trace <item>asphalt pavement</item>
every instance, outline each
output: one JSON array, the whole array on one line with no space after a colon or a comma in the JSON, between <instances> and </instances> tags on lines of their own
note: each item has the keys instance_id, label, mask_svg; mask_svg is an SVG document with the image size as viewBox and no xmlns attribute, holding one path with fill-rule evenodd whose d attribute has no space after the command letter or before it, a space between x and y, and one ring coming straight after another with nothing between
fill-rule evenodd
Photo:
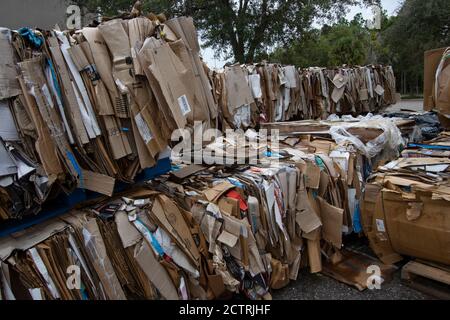
<instances>
[{"instance_id":1,"label":"asphalt pavement","mask_svg":"<svg viewBox=\"0 0 450 320\"><path fill-rule=\"evenodd\" d=\"M273 292L273 299L276 300L430 300L432 298L401 283L400 274L400 270L396 272L392 281L386 284L382 284L380 290L366 290L362 292L348 285L339 282L322 274L310 274L306 268L300 274L297 281L293 282L286 288Z\"/></svg>"}]
</instances>

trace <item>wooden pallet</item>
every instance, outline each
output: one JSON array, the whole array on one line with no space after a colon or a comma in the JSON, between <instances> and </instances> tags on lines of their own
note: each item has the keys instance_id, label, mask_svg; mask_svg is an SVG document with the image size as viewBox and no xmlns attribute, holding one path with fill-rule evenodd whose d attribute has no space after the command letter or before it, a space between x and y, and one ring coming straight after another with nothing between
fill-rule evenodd
<instances>
[{"instance_id":1,"label":"wooden pallet","mask_svg":"<svg viewBox=\"0 0 450 320\"><path fill-rule=\"evenodd\" d=\"M418 260L416 261L411 261L402 268L401 277L403 282L409 286L428 295L441 299L450 300L450 267L444 266L423 261Z\"/></svg>"}]
</instances>

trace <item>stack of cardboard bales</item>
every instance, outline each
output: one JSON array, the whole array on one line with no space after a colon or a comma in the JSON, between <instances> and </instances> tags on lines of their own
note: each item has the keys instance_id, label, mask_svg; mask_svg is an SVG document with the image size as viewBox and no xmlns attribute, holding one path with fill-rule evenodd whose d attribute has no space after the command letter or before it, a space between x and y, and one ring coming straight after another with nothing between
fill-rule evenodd
<instances>
[{"instance_id":1,"label":"stack of cardboard bales","mask_svg":"<svg viewBox=\"0 0 450 320\"><path fill-rule=\"evenodd\" d=\"M450 172L450 141L448 132L443 132L436 139L420 144L413 144L402 152L402 157L379 168L368 181L363 201L362 219L365 233L369 238L372 249L384 263L395 263L407 256L445 265L450 265L450 186L449 182ZM428 111L434 110L439 113L442 127L448 128L450 110L449 69L449 48L443 48L425 52L424 101L424 109Z\"/></svg>"},{"instance_id":2,"label":"stack of cardboard bales","mask_svg":"<svg viewBox=\"0 0 450 320\"><path fill-rule=\"evenodd\" d=\"M62 194L70 194L76 187L112 196L116 181L133 183L138 173L155 165L168 146L174 130L194 126L194 121L200 121L207 127L214 126L217 111L207 70L199 56L200 49L192 19L182 17L165 22L141 16L133 19L116 19L104 22L96 27L88 27L72 32L51 31L46 32L25 28L15 31L2 28L0 34L1 69L0 74L1 154L0 189L1 193L2 219L15 218L38 213L43 202Z\"/></svg>"},{"instance_id":3,"label":"stack of cardboard bales","mask_svg":"<svg viewBox=\"0 0 450 320\"><path fill-rule=\"evenodd\" d=\"M371 112L378 113L384 108L397 102L396 88L396 80L391 66L344 67L332 69L319 68L297 69L293 66L283 66L275 64L261 63L261 64L225 67L223 71L214 74L215 91L225 124L234 128L244 128L253 127L260 123L288 121L295 119L324 119L333 114L344 115L348 114L359 115Z\"/></svg>"},{"instance_id":4,"label":"stack of cardboard bales","mask_svg":"<svg viewBox=\"0 0 450 320\"><path fill-rule=\"evenodd\" d=\"M74 211L58 219L0 240L0 257L2 261L1 290L4 298L37 299L217 299L239 294L251 299L271 299L271 289L279 289L298 279L300 270L307 267L311 273L323 272L363 290L367 285L367 267L375 262L345 250L343 235L360 231L360 206L365 182L372 160L357 149L354 144L345 142L338 143L311 133L302 137L285 137L279 145L267 141L267 137L256 136L257 146L252 138L239 145L231 139L219 139L204 149L212 155L214 151L223 156L233 146L246 150L244 157L247 164L239 165L237 157L232 164L208 166L185 164L174 159L174 171L150 183L147 188L137 189L78 211ZM250 159L253 154L266 156L251 165ZM366 126L365 131L377 136L377 127L371 129ZM349 265L355 278L348 279ZM77 278L73 270L80 270L81 277ZM392 269L383 266L383 272Z\"/></svg>"}]
</instances>

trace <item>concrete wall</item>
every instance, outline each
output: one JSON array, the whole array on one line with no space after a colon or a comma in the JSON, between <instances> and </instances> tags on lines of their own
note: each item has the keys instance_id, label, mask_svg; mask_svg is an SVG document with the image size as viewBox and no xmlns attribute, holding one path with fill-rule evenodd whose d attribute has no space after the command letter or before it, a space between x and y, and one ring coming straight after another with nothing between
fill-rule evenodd
<instances>
[{"instance_id":1,"label":"concrete wall","mask_svg":"<svg viewBox=\"0 0 450 320\"><path fill-rule=\"evenodd\" d=\"M26 27L47 29L51 29L57 23L62 29L66 29L66 11L69 1L67 0L0 0L0 27L6 27L12 29L17 29L21 27Z\"/></svg>"}]
</instances>

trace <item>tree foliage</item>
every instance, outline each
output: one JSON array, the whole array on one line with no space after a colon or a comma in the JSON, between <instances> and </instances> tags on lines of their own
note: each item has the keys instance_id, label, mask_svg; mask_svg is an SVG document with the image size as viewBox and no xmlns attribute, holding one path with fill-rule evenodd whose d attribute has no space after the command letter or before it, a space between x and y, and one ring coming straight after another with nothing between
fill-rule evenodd
<instances>
[{"instance_id":1,"label":"tree foliage","mask_svg":"<svg viewBox=\"0 0 450 320\"><path fill-rule=\"evenodd\" d=\"M290 47L277 49L269 58L272 61L278 61L284 64L293 64L301 67L318 66L334 66L346 64L351 65L360 65L366 63L369 52L368 48L371 42L371 33L364 26L365 22L361 15L357 15L351 22L341 18L336 24L330 25L325 25L320 29L312 30L300 40L294 42Z\"/></svg>"},{"instance_id":2,"label":"tree foliage","mask_svg":"<svg viewBox=\"0 0 450 320\"><path fill-rule=\"evenodd\" d=\"M391 24L382 34L382 38L381 42L383 46L389 53L386 57L389 63L393 64L399 76L403 77L403 90L412 93L420 92L423 79L424 57L424 51L442 47L450 46L450 1L446 0L405 0L397 16L392 18Z\"/></svg>"},{"instance_id":3,"label":"tree foliage","mask_svg":"<svg viewBox=\"0 0 450 320\"><path fill-rule=\"evenodd\" d=\"M145 8L154 12L164 12L167 16L184 15L193 16L206 46L211 47L218 53L241 62L252 62L256 55L263 53L277 45L286 45L299 38L310 29L314 21L321 20L335 19L344 16L349 5L376 2L380 0L148 0L143 2ZM131 1L123 0L74 0L82 2L90 9L101 8L105 14L114 14L121 10L128 10L132 5Z\"/></svg>"},{"instance_id":4,"label":"tree foliage","mask_svg":"<svg viewBox=\"0 0 450 320\"><path fill-rule=\"evenodd\" d=\"M385 11L382 17L382 30L368 30L358 15L353 21L348 22L343 19L330 26L326 25L317 30L312 30L305 36L294 42L290 46L278 48L269 59L304 67L311 66L329 66L345 64L375 64L380 63L393 65L398 79L399 89L403 93L420 94L423 88L424 51L437 48L450 46L450 0L404 0L396 16L388 17Z\"/></svg>"},{"instance_id":5,"label":"tree foliage","mask_svg":"<svg viewBox=\"0 0 450 320\"><path fill-rule=\"evenodd\" d=\"M216 53L239 62L250 62L264 58L301 66L328 66L348 64L384 63L393 65L404 91L420 91L423 77L423 53L427 50L446 46L450 46L450 0L404 0L397 16L389 17L384 12L381 30L367 30L360 15L350 22L342 19L348 6L358 3L379 3L379 0L186 0L141 0L146 12L165 13L169 17L184 15L193 16L205 46L213 48ZM71 0L93 11L100 7L103 14L111 16L121 12L131 10L134 0ZM314 22L327 23L320 29L313 28Z\"/></svg>"}]
</instances>

